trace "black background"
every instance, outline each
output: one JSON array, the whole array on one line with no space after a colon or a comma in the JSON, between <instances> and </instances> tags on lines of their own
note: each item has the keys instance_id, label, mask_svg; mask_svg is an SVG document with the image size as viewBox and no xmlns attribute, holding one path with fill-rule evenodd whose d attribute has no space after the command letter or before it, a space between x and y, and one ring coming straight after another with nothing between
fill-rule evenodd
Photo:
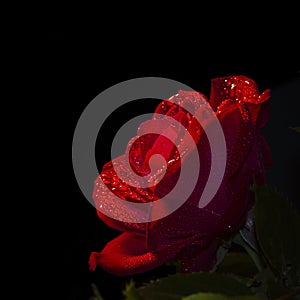
<instances>
[{"instance_id":1,"label":"black background","mask_svg":"<svg viewBox=\"0 0 300 300\"><path fill-rule=\"evenodd\" d=\"M47 109L51 112L53 125L48 127L49 146L53 156L58 157L60 161L54 167L59 176L55 177L58 187L54 192L54 202L59 208L52 221L57 225L57 235L50 229L45 232L58 256L62 262L56 270L57 275L52 280L52 285L59 283L62 288L56 299L86 300L92 295L91 282L96 284L105 300L122 298L121 291L130 278L121 278L108 274L99 268L94 272L88 271L88 259L91 251L101 251L105 244L120 233L103 224L96 214L94 207L85 199L78 186L73 172L71 153L73 135L78 118L88 103L101 92L115 84L132 78L153 76L173 79L181 82L209 96L211 79L215 77L240 74L248 76L256 81L261 92L270 87L272 94L272 107L270 120L262 131L272 150L274 163L268 174L269 183L276 186L291 198L299 209L297 182L299 171L299 136L288 126L300 126L299 104L300 100L299 62L295 45L290 43L288 39L284 41L290 51L283 53L276 50L277 41L271 41L264 37L264 43L255 42L254 47L249 47L248 42L254 43L250 37L245 37L245 44L236 44L228 49L226 41L211 47L206 40L199 44L190 39L185 40L180 34L170 43L145 37L141 42L139 34L131 38L125 34L112 41L104 36L103 31L93 32L71 28L63 29L50 26L45 35L45 56L43 60L47 69L49 79L48 94L50 99ZM110 159L109 155L110 145L114 132L127 120L134 115L153 111L157 103L139 101L134 109L128 107L114 114L101 130L101 146L97 145L97 161L99 168ZM165 274L169 269L162 267L144 274L133 276L138 282Z\"/></svg>"}]
</instances>

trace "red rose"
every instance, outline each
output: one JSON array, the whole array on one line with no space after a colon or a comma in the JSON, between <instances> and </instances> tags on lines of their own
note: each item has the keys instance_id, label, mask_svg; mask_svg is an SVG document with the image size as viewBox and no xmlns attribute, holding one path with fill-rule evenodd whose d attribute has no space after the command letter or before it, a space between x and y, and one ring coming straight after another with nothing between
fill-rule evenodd
<instances>
[{"instance_id":1,"label":"red rose","mask_svg":"<svg viewBox=\"0 0 300 300\"><path fill-rule=\"evenodd\" d=\"M180 259L182 272L205 271L211 270L216 262L216 253L221 239L243 226L248 212L253 204L253 195L249 188L254 179L259 185L265 182L265 173L271 163L271 154L267 145L261 134L260 130L268 120L270 91L268 89L260 95L256 84L253 80L244 76L230 76L212 79L211 93L209 102L201 93L186 91L181 91L170 101L163 101L157 108L155 112L172 117L186 127L196 143L201 165L199 177L195 188L185 203L173 213L161 219L146 223L126 223L108 217L98 210L98 215L107 225L125 232L107 244L101 252L93 252L89 259L90 269L95 270L97 263L106 271L121 276L144 272L163 264L167 261L173 259ZM181 162L175 146L162 135L143 135L138 141L128 145L130 165L138 175L146 175L149 171L148 162L150 157L156 153L161 153L169 162L166 174L160 182L152 188L135 188L122 182L117 178L111 161L105 165L100 175L95 181L95 187L93 197L96 207L100 205L102 197L108 197L100 192L104 184L116 195L126 201L144 202L155 201L168 193L177 182L181 163L192 164L188 154ZM227 162L224 176L217 193L208 205L203 208L197 206L209 175L211 163L209 141L202 128L192 115L181 107L179 103L186 102L193 112L197 111L204 98L208 102L214 111L222 127L226 141L227 155ZM122 167L126 154L113 160ZM141 129L148 124L146 121ZM159 117L155 113L153 118Z\"/></svg>"}]
</instances>

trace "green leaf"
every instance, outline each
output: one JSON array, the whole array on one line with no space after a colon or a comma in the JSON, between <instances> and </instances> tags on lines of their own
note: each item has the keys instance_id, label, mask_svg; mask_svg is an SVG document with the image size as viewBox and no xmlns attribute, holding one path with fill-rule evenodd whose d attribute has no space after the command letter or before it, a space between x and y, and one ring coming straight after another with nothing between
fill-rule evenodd
<instances>
[{"instance_id":1,"label":"green leaf","mask_svg":"<svg viewBox=\"0 0 300 300\"><path fill-rule=\"evenodd\" d=\"M92 298L90 299L95 300L104 300L102 296L101 296L99 291L97 287L93 282L91 285L92 291L93 289L93 294L94 294Z\"/></svg>"},{"instance_id":2,"label":"green leaf","mask_svg":"<svg viewBox=\"0 0 300 300\"><path fill-rule=\"evenodd\" d=\"M180 300L183 296L187 296L195 293L204 292L208 292L219 293L231 296L238 295L251 295L252 293L248 287L230 276L216 273L203 273L199 273L181 274L177 274L162 278L137 289L139 294L141 295L144 300L156 299L173 300Z\"/></svg>"},{"instance_id":3,"label":"green leaf","mask_svg":"<svg viewBox=\"0 0 300 300\"><path fill-rule=\"evenodd\" d=\"M232 244L232 236L227 240L222 240L220 245L217 251L216 257L217 259L217 261L212 271L213 272L215 272L219 267L219 266L223 261L230 249Z\"/></svg>"},{"instance_id":4,"label":"green leaf","mask_svg":"<svg viewBox=\"0 0 300 300\"><path fill-rule=\"evenodd\" d=\"M125 300L143 300L135 286L135 284L133 280L130 281L130 282L126 284L125 289L123 291L123 295L125 296Z\"/></svg>"},{"instance_id":5,"label":"green leaf","mask_svg":"<svg viewBox=\"0 0 300 300\"><path fill-rule=\"evenodd\" d=\"M290 127L290 129L297 131L299 134L300 132L300 127Z\"/></svg>"},{"instance_id":6,"label":"green leaf","mask_svg":"<svg viewBox=\"0 0 300 300\"><path fill-rule=\"evenodd\" d=\"M257 296L267 297L268 299L283 300L300 300L300 288L295 288L289 289L284 287L280 284L280 280L274 276L275 275L267 268L255 276L251 288L254 294Z\"/></svg>"},{"instance_id":7,"label":"green leaf","mask_svg":"<svg viewBox=\"0 0 300 300\"><path fill-rule=\"evenodd\" d=\"M253 213L253 209L251 209L248 213L246 222L243 228L240 229L239 232L244 241L256 252L258 251L257 238L256 240L255 229Z\"/></svg>"},{"instance_id":8,"label":"green leaf","mask_svg":"<svg viewBox=\"0 0 300 300\"><path fill-rule=\"evenodd\" d=\"M182 298L182 300L261 300L266 298L264 298L253 296L229 296L221 294L209 293L199 293L195 294Z\"/></svg>"},{"instance_id":9,"label":"green leaf","mask_svg":"<svg viewBox=\"0 0 300 300\"><path fill-rule=\"evenodd\" d=\"M255 199L254 215L256 227L256 232L259 244L267 260L276 274L279 275L286 287L300 286L300 238L299 234L300 230L300 218L296 210L292 207L292 203L283 195L274 189L268 186L257 186L255 189Z\"/></svg>"},{"instance_id":10,"label":"green leaf","mask_svg":"<svg viewBox=\"0 0 300 300\"><path fill-rule=\"evenodd\" d=\"M217 271L218 272L226 274L234 274L242 276L251 277L252 277L257 273L257 269L253 261L249 255L247 253L239 252L233 253L235 252L229 252L225 257L223 261L218 268Z\"/></svg>"},{"instance_id":11,"label":"green leaf","mask_svg":"<svg viewBox=\"0 0 300 300\"><path fill-rule=\"evenodd\" d=\"M274 299L288 292L288 290L284 288L279 284L278 279L274 275L269 268L265 268L265 269L257 274L254 278L251 289L257 296L266 296L271 299Z\"/></svg>"},{"instance_id":12,"label":"green leaf","mask_svg":"<svg viewBox=\"0 0 300 300\"><path fill-rule=\"evenodd\" d=\"M236 233L233 239L233 242L243 247L244 249L251 258L256 266L258 271L262 271L264 268L264 264L262 260L261 253L258 253L260 252L256 250L256 251L244 240L241 234L241 230L237 233Z\"/></svg>"}]
</instances>

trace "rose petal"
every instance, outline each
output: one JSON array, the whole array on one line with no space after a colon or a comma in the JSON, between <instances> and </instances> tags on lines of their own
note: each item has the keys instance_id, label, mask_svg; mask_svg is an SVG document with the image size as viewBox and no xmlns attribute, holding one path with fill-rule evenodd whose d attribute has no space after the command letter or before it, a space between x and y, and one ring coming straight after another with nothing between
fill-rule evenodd
<instances>
[{"instance_id":1,"label":"rose petal","mask_svg":"<svg viewBox=\"0 0 300 300\"><path fill-rule=\"evenodd\" d=\"M217 251L219 244L216 238L213 240L207 241L203 242L203 241L198 242L198 246L195 242L195 244L185 248L177 255L176 254L176 259L179 259L181 263L181 273L201 272L200 271L204 272L208 272L212 270L216 263L216 257Z\"/></svg>"},{"instance_id":2,"label":"rose petal","mask_svg":"<svg viewBox=\"0 0 300 300\"><path fill-rule=\"evenodd\" d=\"M225 100L240 101L246 103L256 103L254 104L260 103L262 99L259 99L259 92L255 81L245 76L241 75L239 76L228 76L219 78L215 78L211 80L211 87L210 100L209 102L213 109L217 111L217 107Z\"/></svg>"},{"instance_id":3,"label":"rose petal","mask_svg":"<svg viewBox=\"0 0 300 300\"><path fill-rule=\"evenodd\" d=\"M260 96L259 91L256 83L251 79L245 76L229 76L225 77L212 79L211 84L210 104L216 112L220 106L224 101L247 103L250 113L253 124L257 124L258 127L263 127L268 119L269 115L269 109L268 105L263 104L270 98L270 90L268 89L264 91ZM264 111L261 112L262 107Z\"/></svg>"},{"instance_id":4,"label":"rose petal","mask_svg":"<svg viewBox=\"0 0 300 300\"><path fill-rule=\"evenodd\" d=\"M218 118L221 123L223 131L224 136L226 141L227 155L227 159L226 172L225 177L230 176L235 173L242 163L249 152L253 144L254 136L254 129L251 122L249 110L245 104L236 102L232 103L226 100L220 107L217 113Z\"/></svg>"},{"instance_id":5,"label":"rose petal","mask_svg":"<svg viewBox=\"0 0 300 300\"><path fill-rule=\"evenodd\" d=\"M96 266L99 265L106 271L119 276L125 276L131 274L140 273L154 268L173 258L180 249L172 248L164 249L160 249L160 251L155 252L151 252L147 250L145 242L145 236L141 234L124 233L119 236L107 244L101 252L93 252L90 257L89 261L90 269L95 270Z\"/></svg>"},{"instance_id":6,"label":"rose petal","mask_svg":"<svg viewBox=\"0 0 300 300\"><path fill-rule=\"evenodd\" d=\"M112 162L108 162L104 167L99 177L95 181L94 185L93 198L95 206L96 207L98 216L109 226L117 230L133 232L145 232L146 228L146 223L122 222L118 220L123 209L122 207L118 207L116 201L114 201L114 197L116 196L127 201L134 201L149 202L153 195L148 189L139 188L135 188L130 185L130 182L124 183L119 179L113 167ZM118 166L118 170L121 170L121 173L126 175L128 171L128 164L125 164L124 160L129 159L124 155L115 159L114 161ZM101 209L105 205L111 205L111 215L115 214L116 219L109 217L105 214L102 213ZM106 191L108 187L110 192Z\"/></svg>"}]
</instances>

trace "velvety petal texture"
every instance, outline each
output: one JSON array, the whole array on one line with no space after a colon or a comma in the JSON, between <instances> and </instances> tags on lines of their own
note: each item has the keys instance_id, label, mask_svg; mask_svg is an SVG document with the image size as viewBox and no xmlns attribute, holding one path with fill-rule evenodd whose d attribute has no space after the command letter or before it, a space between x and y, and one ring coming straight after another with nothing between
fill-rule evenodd
<instances>
[{"instance_id":1,"label":"velvety petal texture","mask_svg":"<svg viewBox=\"0 0 300 300\"><path fill-rule=\"evenodd\" d=\"M148 128L154 124L146 121L139 126L136 139L130 140L125 154L113 160L124 174L129 173L129 167L138 175L145 176L149 174L149 160L155 154L162 154L168 163L166 173L162 179L150 188L137 188L129 181L125 183L117 176L112 162L107 163L96 180L93 196L96 207L99 208L104 199L113 206L116 214L121 214L121 209L116 208L112 198L104 187L108 188L112 193L125 201L150 203L159 199L170 192L178 180L182 163L188 167L194 164L190 154L192 150L198 152L201 166L196 186L186 202L171 214L161 219L146 223L122 222L107 216L97 209L98 216L109 226L124 232L118 237L107 244L101 252L92 252L89 262L90 269L95 270L97 264L108 272L122 276L148 271L172 259L180 259L182 272L209 271L214 267L220 240L243 226L249 209L253 206L254 199L249 187L254 181L259 184L265 183L265 175L272 162L270 149L259 131L269 119L270 105L270 89L260 93L255 82L245 75L214 78L211 82L211 91L209 101L202 93L187 91L180 91L171 98L160 103L153 114L153 119L169 117L174 118L174 124L158 129L174 137L174 144L162 134L146 134ZM209 119L200 125L194 115L200 116L204 121L209 114L208 105L212 107L222 127L226 143L227 156L225 173L220 186L212 201L205 208L199 208L198 203L207 182L211 166L211 152L209 143L203 127L209 126ZM182 137L189 133L196 143L185 145ZM187 148L186 154L180 157L178 147ZM186 131L178 127L178 122L185 127ZM130 164L124 162L129 157Z\"/></svg>"}]
</instances>

